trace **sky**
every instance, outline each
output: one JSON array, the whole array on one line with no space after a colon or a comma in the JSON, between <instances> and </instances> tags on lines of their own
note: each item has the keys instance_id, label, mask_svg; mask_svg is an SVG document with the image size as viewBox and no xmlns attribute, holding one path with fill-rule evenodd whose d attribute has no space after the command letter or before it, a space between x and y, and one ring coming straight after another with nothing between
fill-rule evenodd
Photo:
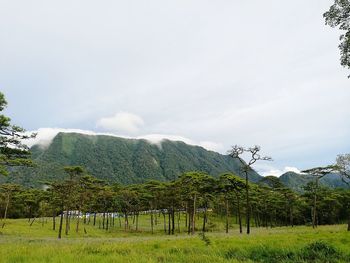
<instances>
[{"instance_id":1,"label":"sky","mask_svg":"<svg viewBox=\"0 0 350 263\"><path fill-rule=\"evenodd\" d=\"M4 93L9 103L5 113L11 117L13 122L31 131L39 131L38 141L47 143L59 131L77 131L91 134L106 133L125 137L148 138L154 142L162 138L177 139L225 154L235 144L246 146L260 145L263 154L273 157L273 162L257 164L256 169L262 174L279 175L286 171L294 171L333 163L337 154L350 152L350 87L349 72L340 66L338 47L340 31L325 26L322 14L332 5L332 0L299 0L289 1L273 0L261 1L257 0L239 1L220 0L212 1L203 0L99 1L80 0L38 1L0 0L0 91Z\"/></svg>"}]
</instances>

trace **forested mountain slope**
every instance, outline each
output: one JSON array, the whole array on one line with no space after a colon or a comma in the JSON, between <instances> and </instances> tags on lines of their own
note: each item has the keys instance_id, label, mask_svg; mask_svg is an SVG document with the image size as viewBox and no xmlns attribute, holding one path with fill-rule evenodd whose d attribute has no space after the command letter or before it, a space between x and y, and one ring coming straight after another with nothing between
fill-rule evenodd
<instances>
[{"instance_id":1,"label":"forested mountain slope","mask_svg":"<svg viewBox=\"0 0 350 263\"><path fill-rule=\"evenodd\" d=\"M314 179L312 176L304 175L293 172L287 172L279 177L280 181L286 186L298 192L303 192L303 187L307 185L307 183L313 181ZM343 182L338 174L329 174L320 179L320 185L323 186L331 188L349 188L349 185L344 182Z\"/></svg>"},{"instance_id":2,"label":"forested mountain slope","mask_svg":"<svg viewBox=\"0 0 350 263\"><path fill-rule=\"evenodd\" d=\"M240 162L229 157L197 146L188 145L182 142L165 140L159 145L152 144L146 140L130 139L101 135L86 135L75 133L58 133L50 145L45 149L37 145L33 146L31 150L33 159L37 162L37 166L33 168L17 168L13 170L10 176L6 177L0 178L0 182L11 182L29 186L39 187L46 182L61 179L65 177L62 167L69 165L80 165L85 167L91 175L109 182L115 182L124 184L141 183L153 179L164 181L168 181L178 177L182 173L188 171L203 171L215 176L225 172L233 172L243 177ZM262 177L252 170L250 174L251 181L256 182Z\"/></svg>"}]
</instances>

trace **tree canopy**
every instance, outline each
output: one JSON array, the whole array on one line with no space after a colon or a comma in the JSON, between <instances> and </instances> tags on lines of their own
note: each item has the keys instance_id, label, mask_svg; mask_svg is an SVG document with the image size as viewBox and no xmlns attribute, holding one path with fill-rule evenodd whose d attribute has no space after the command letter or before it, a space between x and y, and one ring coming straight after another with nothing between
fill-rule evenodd
<instances>
[{"instance_id":1,"label":"tree canopy","mask_svg":"<svg viewBox=\"0 0 350 263\"><path fill-rule=\"evenodd\" d=\"M345 67L350 69L350 0L335 0L334 4L330 8L324 15L325 20L326 24L332 27L337 27L343 32L340 36L340 42L339 47L341 56L340 61L341 61L341 65Z\"/></svg>"},{"instance_id":2,"label":"tree canopy","mask_svg":"<svg viewBox=\"0 0 350 263\"><path fill-rule=\"evenodd\" d=\"M36 134L26 134L24 129L18 126L11 124L11 119L3 114L0 114L0 174L3 175L8 175L8 167L15 166L32 165L32 161L29 159L30 155L28 147L24 144L23 145L23 140L35 137ZM0 113L7 107L7 102L3 93L0 92Z\"/></svg>"}]
</instances>

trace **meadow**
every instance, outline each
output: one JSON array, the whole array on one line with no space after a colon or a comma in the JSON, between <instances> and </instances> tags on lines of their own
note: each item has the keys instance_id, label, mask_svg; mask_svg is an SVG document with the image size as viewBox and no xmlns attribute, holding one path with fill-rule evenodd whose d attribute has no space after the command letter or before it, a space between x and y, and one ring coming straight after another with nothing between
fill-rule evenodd
<instances>
[{"instance_id":1,"label":"meadow","mask_svg":"<svg viewBox=\"0 0 350 263\"><path fill-rule=\"evenodd\" d=\"M147 230L148 223L146 217L140 217L140 226L138 231L131 229L126 231L117 224L107 231L91 225L84 225L86 232L81 229L77 234L74 230L73 220L71 230L67 236L63 235L61 240L57 240L57 232L53 230L50 218L38 219L30 226L28 219L11 219L7 221L5 227L0 230L0 261L12 263L25 262L160 262L270 262L350 262L350 233L346 231L346 225L320 226L315 230L308 226L263 228L252 228L252 233L248 235L239 233L236 225L232 225L228 235L221 230L220 219L214 220L216 228L204 235L198 231L193 235L189 235L183 232L171 236L164 234L160 223L157 227L157 231L153 235Z\"/></svg>"}]
</instances>

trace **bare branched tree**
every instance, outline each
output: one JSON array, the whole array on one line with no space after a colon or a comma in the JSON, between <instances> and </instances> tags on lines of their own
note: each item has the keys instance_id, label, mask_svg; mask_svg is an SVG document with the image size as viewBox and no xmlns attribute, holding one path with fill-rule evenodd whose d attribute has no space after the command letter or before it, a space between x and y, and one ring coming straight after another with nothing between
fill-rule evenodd
<instances>
[{"instance_id":1,"label":"bare branched tree","mask_svg":"<svg viewBox=\"0 0 350 263\"><path fill-rule=\"evenodd\" d=\"M240 160L238 161L242 164L242 168L244 175L245 173L246 195L246 210L247 208L246 216L247 234L250 234L250 217L251 209L249 191L249 173L252 169L252 165L256 163L258 161L272 161L272 158L267 156L261 156L260 153L261 147L257 145L253 147L247 148L241 147L243 146L234 145L228 152L229 156L235 159ZM246 152L249 156L248 160L246 162L243 158L243 156Z\"/></svg>"},{"instance_id":2,"label":"bare branched tree","mask_svg":"<svg viewBox=\"0 0 350 263\"><path fill-rule=\"evenodd\" d=\"M345 182L349 184L350 176L350 154L341 154L343 155L338 155L336 160L336 164L339 174L341 175Z\"/></svg>"},{"instance_id":3,"label":"bare branched tree","mask_svg":"<svg viewBox=\"0 0 350 263\"><path fill-rule=\"evenodd\" d=\"M317 193L319 186L319 180L328 174L334 173L337 172L337 166L335 165L328 165L330 166L320 167L316 167L311 169L305 170L301 172L308 175L310 175L315 178L315 183L314 192L313 190L314 197L312 211L312 224L313 228L317 227L318 224L317 219Z\"/></svg>"},{"instance_id":4,"label":"bare branched tree","mask_svg":"<svg viewBox=\"0 0 350 263\"><path fill-rule=\"evenodd\" d=\"M343 155L338 155L336 161L336 165L338 172L340 175L343 181L349 185L350 185L350 154L341 154ZM350 204L348 204L348 229L346 230L350 231Z\"/></svg>"}]
</instances>

